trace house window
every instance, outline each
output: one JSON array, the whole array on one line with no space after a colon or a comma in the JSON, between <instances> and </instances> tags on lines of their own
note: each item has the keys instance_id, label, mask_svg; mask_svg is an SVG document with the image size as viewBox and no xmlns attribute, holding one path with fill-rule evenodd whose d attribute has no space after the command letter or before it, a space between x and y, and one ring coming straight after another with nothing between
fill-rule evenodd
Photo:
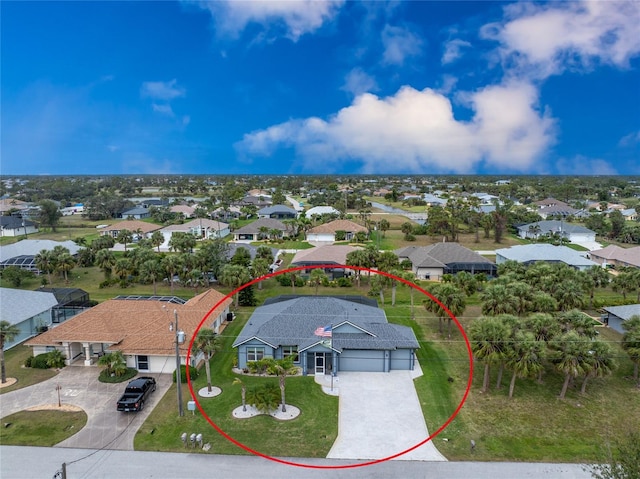
<instances>
[{"instance_id":1,"label":"house window","mask_svg":"<svg viewBox=\"0 0 640 479\"><path fill-rule=\"evenodd\" d=\"M247 347L246 351L247 357L247 361L257 361L263 359L264 355L264 348L260 347Z\"/></svg>"},{"instance_id":2,"label":"house window","mask_svg":"<svg viewBox=\"0 0 640 479\"><path fill-rule=\"evenodd\" d=\"M149 359L147 355L139 355L137 356L136 357L137 365L137 369L139 370L148 371L149 369Z\"/></svg>"},{"instance_id":3,"label":"house window","mask_svg":"<svg viewBox=\"0 0 640 479\"><path fill-rule=\"evenodd\" d=\"M285 359L291 356L293 356L293 362L295 363L299 363L298 349L297 346L283 346L282 349L283 355L283 359Z\"/></svg>"}]
</instances>

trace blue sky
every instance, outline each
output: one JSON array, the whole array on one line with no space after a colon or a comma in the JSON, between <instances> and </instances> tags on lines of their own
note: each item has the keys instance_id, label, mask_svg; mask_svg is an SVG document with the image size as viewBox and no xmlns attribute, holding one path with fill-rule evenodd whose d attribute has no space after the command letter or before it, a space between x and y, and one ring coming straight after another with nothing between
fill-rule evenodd
<instances>
[{"instance_id":1,"label":"blue sky","mask_svg":"<svg viewBox=\"0 0 640 479\"><path fill-rule=\"evenodd\" d=\"M110 2L1 2L1 175L38 174L315 174L319 173L522 174L640 174L640 3L607 1L545 3L379 1L367 3L328 1Z\"/></svg>"}]
</instances>

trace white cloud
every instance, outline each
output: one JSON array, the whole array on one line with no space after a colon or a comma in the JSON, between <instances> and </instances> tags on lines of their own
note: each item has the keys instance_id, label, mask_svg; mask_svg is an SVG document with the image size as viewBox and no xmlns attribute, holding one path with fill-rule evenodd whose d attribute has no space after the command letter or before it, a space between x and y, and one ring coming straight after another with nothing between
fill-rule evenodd
<instances>
[{"instance_id":1,"label":"white cloud","mask_svg":"<svg viewBox=\"0 0 640 479\"><path fill-rule=\"evenodd\" d=\"M161 104L153 103L152 105L153 111L172 117L174 116L174 112L169 104Z\"/></svg>"},{"instance_id":2,"label":"white cloud","mask_svg":"<svg viewBox=\"0 0 640 479\"><path fill-rule=\"evenodd\" d=\"M336 16L344 0L319 0L273 1L268 0L254 1L248 1L226 0L227 1L200 1L195 3L201 8L210 12L218 35L225 37L237 38L247 25L254 23L261 25L268 31L274 31L296 42L304 34L313 33Z\"/></svg>"},{"instance_id":3,"label":"white cloud","mask_svg":"<svg viewBox=\"0 0 640 479\"><path fill-rule=\"evenodd\" d=\"M362 164L361 171L369 173L397 171L471 172L481 164L505 171L530 171L537 168L536 161L555 140L554 122L548 115L537 110L537 91L527 83L512 83L488 88L466 95L466 100L475 113L470 122L457 121L454 117L451 102L447 97L429 88L419 91L407 86L403 87L393 96L382 98L369 93L358 96L350 106L342 109L328 120L313 117L301 120L293 120L248 134L236 146L240 153L249 156L269 156L281 147L293 147L299 157L306 161L307 168L316 170L338 164L344 160L357 161Z\"/></svg>"},{"instance_id":4,"label":"white cloud","mask_svg":"<svg viewBox=\"0 0 640 479\"><path fill-rule=\"evenodd\" d=\"M531 77L543 78L560 73L567 68L590 68L597 63L613 65L620 68L627 68L631 57L640 53L640 35L638 29L640 22L640 3L631 1L593 1L589 2L562 2L540 5L517 3L505 7L505 22L485 25L481 30L482 37L500 42L499 57L506 67Z\"/></svg>"},{"instance_id":5,"label":"white cloud","mask_svg":"<svg viewBox=\"0 0 640 479\"><path fill-rule=\"evenodd\" d=\"M345 82L341 89L357 96L363 93L377 91L378 87L375 79L359 67L356 67L349 72L345 77Z\"/></svg>"},{"instance_id":6,"label":"white cloud","mask_svg":"<svg viewBox=\"0 0 640 479\"><path fill-rule=\"evenodd\" d=\"M619 173L611 164L604 160L600 159L589 158L582 155L578 155L570 159L562 158L556 161L556 174L567 175L616 175Z\"/></svg>"},{"instance_id":7,"label":"white cloud","mask_svg":"<svg viewBox=\"0 0 640 479\"><path fill-rule=\"evenodd\" d=\"M621 138L618 144L623 147L634 146L632 145L640 144L640 131L636 131L638 132L633 132Z\"/></svg>"},{"instance_id":8,"label":"white cloud","mask_svg":"<svg viewBox=\"0 0 640 479\"><path fill-rule=\"evenodd\" d=\"M392 65L402 65L407 57L421 55L423 42L419 37L408 29L403 27L398 27L386 25L382 32L382 41L384 49L383 54L383 64Z\"/></svg>"},{"instance_id":9,"label":"white cloud","mask_svg":"<svg viewBox=\"0 0 640 479\"><path fill-rule=\"evenodd\" d=\"M455 61L462 56L462 49L472 46L469 42L463 40L457 39L449 41L445 44L445 50L443 54L441 62L443 65L451 63Z\"/></svg>"},{"instance_id":10,"label":"white cloud","mask_svg":"<svg viewBox=\"0 0 640 479\"><path fill-rule=\"evenodd\" d=\"M140 93L143 98L150 98L160 100L169 101L179 97L185 97L186 91L184 88L177 85L177 79L173 79L165 82L161 81L153 81L143 82L141 88Z\"/></svg>"}]
</instances>

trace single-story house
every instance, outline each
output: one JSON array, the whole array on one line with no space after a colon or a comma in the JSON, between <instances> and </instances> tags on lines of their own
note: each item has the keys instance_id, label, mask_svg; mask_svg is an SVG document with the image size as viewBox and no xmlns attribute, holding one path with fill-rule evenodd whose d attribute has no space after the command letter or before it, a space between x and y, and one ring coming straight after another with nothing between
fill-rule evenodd
<instances>
[{"instance_id":1,"label":"single-story house","mask_svg":"<svg viewBox=\"0 0 640 479\"><path fill-rule=\"evenodd\" d=\"M640 246L629 248L625 248L615 245L608 245L607 247L589 252L589 258L604 267L610 266L617 267L631 267L640 268Z\"/></svg>"},{"instance_id":2,"label":"single-story house","mask_svg":"<svg viewBox=\"0 0 640 479\"><path fill-rule=\"evenodd\" d=\"M257 211L258 218L263 218L286 219L295 219L297 216L297 211L291 208L284 205L271 205L263 208Z\"/></svg>"},{"instance_id":3,"label":"single-story house","mask_svg":"<svg viewBox=\"0 0 640 479\"><path fill-rule=\"evenodd\" d=\"M149 198L144 200L140 202L139 206L146 208L156 207L157 208L161 208L168 207L170 203L170 200L165 198Z\"/></svg>"},{"instance_id":4,"label":"single-story house","mask_svg":"<svg viewBox=\"0 0 640 479\"><path fill-rule=\"evenodd\" d=\"M37 233L38 229L34 222L17 216L0 216L0 237L14 237Z\"/></svg>"},{"instance_id":5,"label":"single-story house","mask_svg":"<svg viewBox=\"0 0 640 479\"><path fill-rule=\"evenodd\" d=\"M170 212L182 214L185 218L191 218L194 216L196 208L192 206L188 205L175 205L170 207Z\"/></svg>"},{"instance_id":6,"label":"single-story house","mask_svg":"<svg viewBox=\"0 0 640 479\"><path fill-rule=\"evenodd\" d=\"M234 205L226 207L219 207L212 212L211 215L212 218L221 220L230 221L228 220L238 219L242 215L240 207Z\"/></svg>"},{"instance_id":7,"label":"single-story house","mask_svg":"<svg viewBox=\"0 0 640 479\"><path fill-rule=\"evenodd\" d=\"M489 276L495 276L497 271L496 265L486 258L475 252L456 243L450 242L443 242L423 247L415 246L406 247L395 251L400 261L409 260L412 265L412 270L418 279L440 280L444 274L455 274L461 271L466 271L472 274L485 274Z\"/></svg>"},{"instance_id":8,"label":"single-story house","mask_svg":"<svg viewBox=\"0 0 640 479\"><path fill-rule=\"evenodd\" d=\"M353 239L358 232L368 233L367 228L354 222L347 220L336 220L316 226L307 231L306 236L306 241L323 242L336 242L336 234L339 230L345 232L345 236L344 240L349 241Z\"/></svg>"},{"instance_id":9,"label":"single-story house","mask_svg":"<svg viewBox=\"0 0 640 479\"><path fill-rule=\"evenodd\" d=\"M578 211L566 203L554 198L547 198L544 200L533 202L538 208L536 212L544 219L550 216L560 216L565 217L575 215Z\"/></svg>"},{"instance_id":10,"label":"single-story house","mask_svg":"<svg viewBox=\"0 0 640 479\"><path fill-rule=\"evenodd\" d=\"M109 235L116 239L122 230L127 230L133 233L141 231L143 237L150 237L153 232L162 228L162 226L136 220L123 220L100 230L100 235L103 236Z\"/></svg>"},{"instance_id":11,"label":"single-story house","mask_svg":"<svg viewBox=\"0 0 640 479\"><path fill-rule=\"evenodd\" d=\"M178 232L191 234L198 239L213 239L227 237L230 233L230 228L228 224L208 219L199 218L182 224L170 225L159 230L164 235L164 243L159 247L167 249L173 233Z\"/></svg>"},{"instance_id":12,"label":"single-story house","mask_svg":"<svg viewBox=\"0 0 640 479\"><path fill-rule=\"evenodd\" d=\"M627 320L636 315L640 316L640 304L635 304L633 305L629 305L606 307L602 308L604 312L601 316L601 320L612 329L624 335L625 331L622 326L625 320Z\"/></svg>"},{"instance_id":13,"label":"single-story house","mask_svg":"<svg viewBox=\"0 0 640 479\"><path fill-rule=\"evenodd\" d=\"M563 221L557 220L546 220L518 226L518 236L524 239L536 239L543 236L557 234L562 236L574 243L580 243L595 242L596 233L588 228Z\"/></svg>"},{"instance_id":14,"label":"single-story house","mask_svg":"<svg viewBox=\"0 0 640 479\"><path fill-rule=\"evenodd\" d=\"M5 350L10 348L34 336L46 328L52 326L52 311L54 307L58 305L58 301L53 293L49 292L33 291L5 288L0 288L0 320L8 322L18 328L20 332L13 340L5 344Z\"/></svg>"},{"instance_id":15,"label":"single-story house","mask_svg":"<svg viewBox=\"0 0 640 479\"><path fill-rule=\"evenodd\" d=\"M540 261L551 263L563 263L574 268L583 271L599 264L588 259L581 253L566 246L559 246L543 243L537 244L519 245L508 248L496 249L496 265L512 260L527 266Z\"/></svg>"},{"instance_id":16,"label":"single-story house","mask_svg":"<svg viewBox=\"0 0 640 479\"><path fill-rule=\"evenodd\" d=\"M330 267L324 268L324 272L332 279L345 276L345 268L347 255L351 252L362 249L348 245L325 245L318 247L298 251L293 258L290 264L291 267L296 267L322 265L336 265L336 267ZM300 270L304 274L309 274L312 269ZM352 271L348 269L347 274Z\"/></svg>"},{"instance_id":17,"label":"single-story house","mask_svg":"<svg viewBox=\"0 0 640 479\"><path fill-rule=\"evenodd\" d=\"M269 196L255 196L247 195L236 203L237 206L250 206L252 205L258 208L262 208L268 206L272 204L271 197Z\"/></svg>"},{"instance_id":18,"label":"single-story house","mask_svg":"<svg viewBox=\"0 0 640 479\"><path fill-rule=\"evenodd\" d=\"M130 219L134 219L138 220L143 219L150 217L150 209L143 207L136 207L123 211L120 215L121 218Z\"/></svg>"},{"instance_id":19,"label":"single-story house","mask_svg":"<svg viewBox=\"0 0 640 479\"><path fill-rule=\"evenodd\" d=\"M0 201L0 214L4 215L4 213L12 210L16 210L21 211L29 208L30 204L26 202L20 200L9 198L2 198Z\"/></svg>"},{"instance_id":20,"label":"single-story house","mask_svg":"<svg viewBox=\"0 0 640 479\"><path fill-rule=\"evenodd\" d=\"M61 246L69 250L72 256L76 255L82 247L70 240L65 241L43 240L24 240L8 245L0 246L0 268L15 266L40 275L40 270L36 267L35 256L43 250L51 251L57 246Z\"/></svg>"},{"instance_id":21,"label":"single-story house","mask_svg":"<svg viewBox=\"0 0 640 479\"><path fill-rule=\"evenodd\" d=\"M186 364L188 347L197 327L206 316L204 326L220 332L228 316L231 299L214 290L210 289L186 301L176 297L163 296L124 296L109 300L81 313L56 327L26 342L33 350L34 355L56 348L62 351L68 364L82 360L85 366L91 366L102 354L113 351L121 351L126 358L127 366L149 373L172 373L176 366L175 341L179 330L185 332L185 340L179 347L182 364ZM196 365L201 358L192 356L191 364ZM208 313L219 301L223 301L212 313ZM177 318L178 330L175 324Z\"/></svg>"},{"instance_id":22,"label":"single-story house","mask_svg":"<svg viewBox=\"0 0 640 479\"><path fill-rule=\"evenodd\" d=\"M628 208L630 209L625 209L620 211L626 221L637 221L638 219L638 214L635 208Z\"/></svg>"},{"instance_id":23,"label":"single-story house","mask_svg":"<svg viewBox=\"0 0 640 479\"><path fill-rule=\"evenodd\" d=\"M315 206L305 211L306 218L311 219L315 214L319 217L323 215L333 215L340 216L340 211L335 208L331 206Z\"/></svg>"},{"instance_id":24,"label":"single-story house","mask_svg":"<svg viewBox=\"0 0 640 479\"><path fill-rule=\"evenodd\" d=\"M429 206L445 206L447 202L447 200L443 198L441 198L430 193L425 193L422 198L426 203Z\"/></svg>"},{"instance_id":25,"label":"single-story house","mask_svg":"<svg viewBox=\"0 0 640 479\"><path fill-rule=\"evenodd\" d=\"M233 236L235 242L250 242L268 238L272 238L277 230L277 238L283 238L288 230L287 226L279 220L270 218L261 218L234 231Z\"/></svg>"},{"instance_id":26,"label":"single-story house","mask_svg":"<svg viewBox=\"0 0 640 479\"><path fill-rule=\"evenodd\" d=\"M233 345L237 350L239 368L245 368L248 362L268 357L279 359L293 356L295 365L299 366L304 374L337 374L341 371L387 372L393 370L413 370L415 366L415 350L420 347L413 330L409 327L388 323L384 310L378 308L374 299L357 296L280 296L266 300L264 305L256 308Z\"/></svg>"}]
</instances>

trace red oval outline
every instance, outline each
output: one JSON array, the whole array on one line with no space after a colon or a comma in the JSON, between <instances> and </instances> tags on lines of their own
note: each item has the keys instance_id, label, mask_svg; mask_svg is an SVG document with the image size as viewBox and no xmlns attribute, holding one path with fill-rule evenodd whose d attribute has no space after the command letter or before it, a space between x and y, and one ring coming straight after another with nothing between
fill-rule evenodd
<instances>
[{"instance_id":1,"label":"red oval outline","mask_svg":"<svg viewBox=\"0 0 640 479\"><path fill-rule=\"evenodd\" d=\"M195 402L198 409L203 416L215 430L230 442L250 453L281 464L298 467L303 467L313 469L347 469L374 465L394 459L412 451L432 440L446 428L458 414L466 401L470 392L473 378L473 355L470 342L459 321L446 306L430 293L414 283L386 272L363 267L331 264L319 264L290 268L275 272L256 278L232 291L217 303L213 307L203 318L196 328L190 341L186 360L189 365L193 345L196 335L206 320L227 298L231 298L245 288L256 283L279 275L297 271L321 268L339 268L366 271L392 278L416 289L437 303L449 316L455 323L462 335L466 344L470 367L466 389L460 402L451 416L434 432L429 435L426 439L403 451L387 457L366 462L340 465L323 465L299 463L268 455L255 450L238 441L230 436L215 423L206 413L201 406L193 389L193 385L188 374L187 382L192 398Z\"/></svg>"}]
</instances>

